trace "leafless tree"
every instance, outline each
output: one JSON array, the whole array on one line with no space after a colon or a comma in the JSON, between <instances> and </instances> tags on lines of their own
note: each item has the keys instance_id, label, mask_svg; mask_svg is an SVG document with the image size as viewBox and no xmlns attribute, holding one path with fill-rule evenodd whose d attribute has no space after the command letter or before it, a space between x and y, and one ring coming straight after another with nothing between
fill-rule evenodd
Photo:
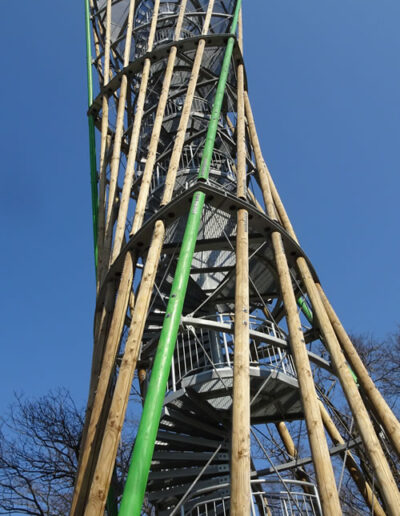
<instances>
[{"instance_id":1,"label":"leafless tree","mask_svg":"<svg viewBox=\"0 0 400 516\"><path fill-rule=\"evenodd\" d=\"M0 430L0 514L23 514L43 516L59 516L68 514L76 471L84 416L83 408L78 410L68 391L61 389L33 401L20 396L2 422ZM353 335L352 339L374 380L398 415L400 407L399 395L400 389L400 327L381 342L367 335ZM114 478L117 498L121 496L129 462L136 421L131 418L125 432L118 454ZM340 492L345 516L363 515L367 509L353 482L345 471ZM287 455L273 425L268 425L259 436L273 462L278 456ZM307 454L307 439L304 426L297 422L289 424L296 447L301 454ZM399 467L399 462L391 450L389 441L377 427L384 449L394 471ZM342 422L336 418L336 423L345 435L351 415L342 409ZM344 396L340 393L335 393L339 386L333 383L331 388L324 394L336 402ZM368 477L371 472L361 456L360 466ZM153 514L153 508L149 505L144 510L144 514ZM338 457L336 466L339 473L342 467ZM312 470L305 470L312 480ZM255 449L255 456L262 451Z\"/></svg>"},{"instance_id":2,"label":"leafless tree","mask_svg":"<svg viewBox=\"0 0 400 516\"><path fill-rule=\"evenodd\" d=\"M376 384L386 398L393 407L399 417L400 411L400 399L399 395L400 391L400 325L395 332L390 333L387 337L382 340L375 339L370 335L358 335L352 337L353 342Z\"/></svg>"},{"instance_id":3,"label":"leafless tree","mask_svg":"<svg viewBox=\"0 0 400 516\"><path fill-rule=\"evenodd\" d=\"M65 516L69 511L78 461L80 442L84 419L84 410L77 408L68 391L61 389L34 400L30 400L18 395L15 402L6 416L1 419L2 424L0 432L0 514L23 514L43 516ZM115 483L117 497L121 496L123 483L128 468L135 423L131 418L127 426L130 435L119 448L116 464Z\"/></svg>"},{"instance_id":4,"label":"leafless tree","mask_svg":"<svg viewBox=\"0 0 400 516\"><path fill-rule=\"evenodd\" d=\"M77 463L83 418L82 411L78 410L67 391L60 390L31 402L18 395L15 403L2 421L0 449L0 514L61 515L67 514Z\"/></svg>"}]
</instances>

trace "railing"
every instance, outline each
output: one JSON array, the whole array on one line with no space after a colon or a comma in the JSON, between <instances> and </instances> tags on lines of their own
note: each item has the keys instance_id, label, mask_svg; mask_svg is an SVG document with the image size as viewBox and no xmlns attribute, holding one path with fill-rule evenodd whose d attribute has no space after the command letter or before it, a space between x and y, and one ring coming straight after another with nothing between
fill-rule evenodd
<instances>
[{"instance_id":1,"label":"railing","mask_svg":"<svg viewBox=\"0 0 400 516\"><path fill-rule=\"evenodd\" d=\"M285 479L280 482L263 479L251 480L252 496L250 510L252 516L319 516L322 514L318 492L316 486L311 483ZM204 494L205 501L193 502L187 502L180 507L180 516L205 516L230 515L230 496L228 495L213 498Z\"/></svg>"},{"instance_id":2,"label":"railing","mask_svg":"<svg viewBox=\"0 0 400 516\"><path fill-rule=\"evenodd\" d=\"M172 116L181 113L183 107L184 101L184 97L176 97L168 99L164 113L164 117ZM211 113L211 107L209 103L206 99L196 96L193 99L191 109L191 113L199 114L200 113L210 115Z\"/></svg>"},{"instance_id":3,"label":"railing","mask_svg":"<svg viewBox=\"0 0 400 516\"><path fill-rule=\"evenodd\" d=\"M192 147L185 147L182 152L179 165L176 179L174 195L177 195L183 191L187 190L197 179L199 169L201 162L201 155L194 151ZM216 185L218 189L222 188L231 191L236 191L236 178L232 168L233 162L229 156L219 151L214 151L212 157L209 182ZM168 160L164 162L159 162L155 165L151 180L150 191L152 195L157 195L159 189L163 187L168 166ZM138 178L142 175L143 171L138 167L137 174Z\"/></svg>"},{"instance_id":4,"label":"railing","mask_svg":"<svg viewBox=\"0 0 400 516\"><path fill-rule=\"evenodd\" d=\"M138 11L136 16L135 25L138 26L150 23L152 16L153 11L152 10L153 6L151 2L141 2L138 8ZM159 16L165 16L172 15L176 13L177 6L177 2L167 2L161 1L159 9Z\"/></svg>"},{"instance_id":5,"label":"railing","mask_svg":"<svg viewBox=\"0 0 400 516\"><path fill-rule=\"evenodd\" d=\"M164 113L164 118L181 114L184 102L184 97L175 97L168 99ZM207 100L197 96L194 96L191 108L191 113L207 115L208 117L211 113L211 106ZM148 132L150 132L154 124L156 111L155 108L143 117L141 128L142 132L144 128ZM189 154L193 158L193 150L191 155L190 150L191 146L185 146L184 151L189 149Z\"/></svg>"},{"instance_id":6,"label":"railing","mask_svg":"<svg viewBox=\"0 0 400 516\"><path fill-rule=\"evenodd\" d=\"M174 355L167 391L175 391L184 378L203 372L225 367L233 368L234 342L234 327L232 314L218 314L207 319L197 319L196 325L184 324L178 335ZM287 340L284 332L272 322L250 317L250 329L257 332L257 340L251 336L249 344L250 366L268 370L276 370L292 377L297 377L295 366L292 356L279 346L277 340Z\"/></svg>"},{"instance_id":7,"label":"railing","mask_svg":"<svg viewBox=\"0 0 400 516\"><path fill-rule=\"evenodd\" d=\"M165 2L161 1L159 10L157 26L153 46L154 48L165 43L169 43L175 39L175 27L178 14L179 4L179 0L173 2ZM153 10L153 2L142 2L137 11L135 18L134 36L135 48L133 55L137 59L147 52L148 39ZM190 6L186 11L181 32L178 38L180 40L196 37L201 33L204 22L206 11L189 10ZM224 33L229 32L232 16L226 10L227 8L225 0L217 0L214 6L214 10L209 29L209 33Z\"/></svg>"}]
</instances>

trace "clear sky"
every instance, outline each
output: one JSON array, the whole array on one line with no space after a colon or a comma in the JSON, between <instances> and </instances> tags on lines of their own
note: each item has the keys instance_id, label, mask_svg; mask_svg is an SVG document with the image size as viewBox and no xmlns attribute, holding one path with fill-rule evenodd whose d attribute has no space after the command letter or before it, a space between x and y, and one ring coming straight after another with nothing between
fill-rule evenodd
<instances>
[{"instance_id":1,"label":"clear sky","mask_svg":"<svg viewBox=\"0 0 400 516\"><path fill-rule=\"evenodd\" d=\"M298 235L346 327L352 332L370 332L381 338L400 322L398 310L400 294L398 229L400 101L399 94L400 4L399 0L244 0L244 43L249 92L264 153ZM0 212L2 235L1 269L2 277L0 304L1 311L0 412L9 404L14 390L37 396L61 385L69 388L79 403L86 400L91 357L94 284L86 107L86 82L83 2L23 1L1 1L0 36L2 59L0 144L2 173Z\"/></svg>"}]
</instances>

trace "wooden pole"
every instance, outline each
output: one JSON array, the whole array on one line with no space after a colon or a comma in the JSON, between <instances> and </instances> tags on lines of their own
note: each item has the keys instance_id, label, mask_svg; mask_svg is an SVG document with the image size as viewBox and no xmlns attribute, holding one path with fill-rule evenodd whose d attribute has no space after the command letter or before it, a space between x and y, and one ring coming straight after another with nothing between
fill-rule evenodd
<instances>
[{"instance_id":1,"label":"wooden pole","mask_svg":"<svg viewBox=\"0 0 400 516\"><path fill-rule=\"evenodd\" d=\"M238 92L237 109L237 124L236 128L237 140L237 197L244 199L246 199L247 184L246 171L246 151L245 128L244 101L243 97L244 83L244 68L242 64L239 64L237 68L237 80L238 84L237 88Z\"/></svg>"},{"instance_id":2,"label":"wooden pole","mask_svg":"<svg viewBox=\"0 0 400 516\"><path fill-rule=\"evenodd\" d=\"M365 501L370 509L373 509L373 513L377 516L385 516L385 513L373 492L369 484L366 480L362 472L359 468L353 456L350 451L345 451L342 456L346 460L345 464L348 471L358 488ZM335 445L341 444L345 444L345 442L328 413L321 401L320 403L320 407L322 419L325 427L332 440Z\"/></svg>"},{"instance_id":3,"label":"wooden pole","mask_svg":"<svg viewBox=\"0 0 400 516\"><path fill-rule=\"evenodd\" d=\"M249 355L249 285L248 276L249 272L248 255L248 214L246 210L239 210L237 218L236 266L235 313L234 368L233 393L232 436L231 461L231 514L237 516L245 516L250 514L251 493L250 487L250 392Z\"/></svg>"},{"instance_id":4,"label":"wooden pole","mask_svg":"<svg viewBox=\"0 0 400 516\"><path fill-rule=\"evenodd\" d=\"M107 491L110 480L106 473L115 460L132 381L152 291L165 233L165 227L163 221L157 221L154 231L137 297L137 301L132 313L132 319L124 354L121 365L105 430L99 457L89 498L88 511L96 511L103 502L101 493ZM178 165L196 86L204 47L201 40L196 54L187 95L182 113L179 127L180 133L177 137L165 183L163 201L166 205L171 199L173 192L173 183ZM214 0L211 1L206 16L203 33L207 33L208 28L211 17ZM172 188L166 186L172 184Z\"/></svg>"},{"instance_id":5,"label":"wooden pole","mask_svg":"<svg viewBox=\"0 0 400 516\"><path fill-rule=\"evenodd\" d=\"M126 227L126 221L131 193L133 179L135 171L134 169L139 140L148 83L151 65L151 60L146 58L143 65L140 87L136 103L136 109L132 131L130 139L130 143L126 168L120 202L112 253L111 262L115 260L120 251ZM147 50L151 51L153 47L155 34L156 31L160 0L155 0L150 28L147 46Z\"/></svg>"},{"instance_id":6,"label":"wooden pole","mask_svg":"<svg viewBox=\"0 0 400 516\"><path fill-rule=\"evenodd\" d=\"M310 365L301 326L301 322L299 317L289 269L281 235L278 231L273 231L271 237L283 301L285 307L291 347L296 367L310 445L322 507L324 515L339 515L341 511L335 480L328 447L323 427ZM253 148L264 200L269 217L276 220L277 216L265 167L248 99L245 92L245 105L251 141Z\"/></svg>"},{"instance_id":7,"label":"wooden pole","mask_svg":"<svg viewBox=\"0 0 400 516\"><path fill-rule=\"evenodd\" d=\"M276 428L288 454L295 460L298 456L298 451L296 447L289 431L285 423L282 421L275 424ZM302 482L310 482L310 478L304 469L300 467L296 467L294 471L295 478ZM305 492L309 493L311 492L308 486L303 487Z\"/></svg>"},{"instance_id":8,"label":"wooden pole","mask_svg":"<svg viewBox=\"0 0 400 516\"><path fill-rule=\"evenodd\" d=\"M379 391L376 387L340 321L329 302L329 301L320 284L316 284L326 311L337 335L339 341L348 361L358 378L362 389L369 399L377 417L384 428L398 455L400 456L400 424L393 412ZM274 203L281 219L283 225L293 239L298 243L298 241L292 225L267 167L264 162L264 166L265 175L270 183ZM248 97L246 97L245 101L247 117L252 117L251 109Z\"/></svg>"},{"instance_id":9,"label":"wooden pole","mask_svg":"<svg viewBox=\"0 0 400 516\"><path fill-rule=\"evenodd\" d=\"M260 183L261 183L262 190L267 189L271 191L271 195L274 206L274 217L276 220L280 220L283 226L293 239L298 242L292 226L273 182L267 166L263 158L261 148L258 137L249 99L247 92L245 92L245 110L248 123L249 131L259 174Z\"/></svg>"},{"instance_id":10,"label":"wooden pole","mask_svg":"<svg viewBox=\"0 0 400 516\"><path fill-rule=\"evenodd\" d=\"M256 130L255 124L249 101L247 90L244 93L244 104L251 144L254 152L260 184L263 194L264 201L266 206L266 211L270 218L277 220L277 215L274 203L271 194L267 175L265 169L265 163L263 159L261 148Z\"/></svg>"},{"instance_id":11,"label":"wooden pole","mask_svg":"<svg viewBox=\"0 0 400 516\"><path fill-rule=\"evenodd\" d=\"M271 185L271 189L273 193L273 200L276 207L279 212L280 217L285 228L296 242L298 242L292 226L285 210L283 204L280 199L277 191L268 170L266 166L263 167L264 171L264 176L268 179L268 183ZM383 464L387 464L383 466L386 472L385 476L388 481L389 478L389 485L386 484L387 496L392 496L396 498L398 497L398 493L396 488L392 495L388 492L392 490L394 481L390 480L390 476L393 479L391 473L386 461L383 456L384 462L383 460ZM307 272L307 269L309 274L308 266L303 258L299 261L303 264L303 272ZM379 441L377 441L375 433L371 424L373 434L371 435L375 436L376 441L378 445L380 452L378 450L378 455L382 458L381 450L380 448ZM246 108L247 110L246 112L249 118L251 112L250 105L247 98ZM351 376L346 363L346 374L344 373L347 377L347 372ZM372 387L377 391L371 380ZM353 379L351 379L351 383L355 386ZM320 295L323 294L321 287L320 289ZM360 398L358 391L356 397ZM362 364L356 352L355 354ZM364 379L367 383L367 381L364 375ZM382 401L386 404L382 397ZM391 419L392 425L393 423L393 419ZM365 432L363 433L367 434L370 432ZM318 314L316 314L316 315L318 319ZM357 373L356 368L354 368L356 372ZM343 332L345 334L344 329ZM382 408L382 402L381 405ZM313 279L312 282L313 284ZM314 286L315 288L315 283ZM372 438L374 441L373 437Z\"/></svg>"},{"instance_id":12,"label":"wooden pole","mask_svg":"<svg viewBox=\"0 0 400 516\"><path fill-rule=\"evenodd\" d=\"M132 286L133 276L133 263L131 254L128 252L125 260L118 292L110 328L106 344L104 356L98 381L93 404L91 411L87 411L86 417L89 422L83 449L81 451L77 478L71 512L71 515L77 515L82 514L86 499L88 489L92 479L93 467L96 462L99 445L102 439L105 421L101 423L100 419L103 411L107 393L110 387L111 378L125 320L128 303Z\"/></svg>"},{"instance_id":13,"label":"wooden pole","mask_svg":"<svg viewBox=\"0 0 400 516\"><path fill-rule=\"evenodd\" d=\"M87 414L85 424L86 429L85 436L90 426L90 432L83 458L84 467L79 470L80 474L85 476L86 488L91 476L93 466L96 462L96 454L100 438L105 425L104 417L108 417L107 410L102 412L102 398L104 398L104 388L109 386L110 373L110 364L116 361L108 360L120 340L126 311L126 301L130 297L132 281L134 270L129 264L130 256L126 256L122 276L126 280L124 272L130 268L130 278L126 281L121 281L120 289L118 293L124 307L115 305L113 317L118 319L112 327L106 345L101 347L107 348L108 358L103 364L103 371L101 375L97 374L95 380L97 385L97 379L100 375L102 379L101 389L96 391L97 399L94 396L96 385L90 389ZM108 285L105 300L105 305L101 319L100 330L94 335L97 342L97 362L102 363L103 354L99 349L99 344L106 339L109 327L107 321L112 312L108 307L114 294L113 285ZM139 135L150 65L150 60L146 58L145 67L148 73L142 75L142 83L139 95L139 102L142 110L136 113L135 124ZM133 12L134 2L131 2L128 19L127 38L127 44L129 51L125 48L125 66L129 58L133 19ZM150 50L153 44L159 6L159 0L155 1L149 39ZM85 488L80 496L81 503L77 514L82 514L82 505L85 501L86 493ZM129 201L131 182L128 188L125 177L125 198L127 194ZM125 228L127 209L124 215L123 228ZM119 252L123 237L123 231L120 239L118 251ZM135 156L131 159L132 171L134 166ZM136 140L132 137L130 151ZM120 101L121 111L126 106ZM107 266L103 259L104 268ZM99 416L103 418L100 422ZM137 140L135 150L135 154L137 146ZM129 152L131 157L133 153Z\"/></svg>"},{"instance_id":14,"label":"wooden pole","mask_svg":"<svg viewBox=\"0 0 400 516\"><path fill-rule=\"evenodd\" d=\"M236 266L234 343L233 398L232 427L231 462L231 484L230 511L233 516L243 516L250 515L251 494L250 483L250 392L249 349L249 283L248 236L248 212L244 209L239 209L237 215ZM246 191L246 155L244 105L243 101L244 81L244 74L243 65L239 63L237 71L238 78L237 91L237 108L238 112L237 127L237 196L245 199Z\"/></svg>"},{"instance_id":15,"label":"wooden pole","mask_svg":"<svg viewBox=\"0 0 400 516\"><path fill-rule=\"evenodd\" d=\"M250 488L250 388L249 361L249 317L248 244L248 214L246 210L238 210L238 218L236 249L235 327L234 358L233 401L232 428L231 467L231 514L235 516L245 516L250 514L251 493Z\"/></svg>"},{"instance_id":16,"label":"wooden pole","mask_svg":"<svg viewBox=\"0 0 400 516\"><path fill-rule=\"evenodd\" d=\"M367 370L352 343L347 333L330 303L321 285L318 282L316 285L329 318L342 348L350 365L357 376L362 390L366 394L370 401L376 416L384 428L387 435L391 441L399 457L400 457L400 423L370 377ZM265 167L264 169L271 188L274 203L281 219L283 225L293 239L298 243L298 240L270 173L264 162ZM252 117L251 109L248 97L246 97L245 101L247 117Z\"/></svg>"},{"instance_id":17,"label":"wooden pole","mask_svg":"<svg viewBox=\"0 0 400 516\"><path fill-rule=\"evenodd\" d=\"M353 378L325 309L306 261L303 257L298 257L296 262L313 308L313 312L316 317L333 365L358 427L368 457L375 471L376 477L389 514L396 515L400 506L400 495L391 471L381 447L357 386Z\"/></svg>"},{"instance_id":18,"label":"wooden pole","mask_svg":"<svg viewBox=\"0 0 400 516\"><path fill-rule=\"evenodd\" d=\"M118 103L116 125L114 137L113 149L110 166L109 192L108 197L108 203L106 216L105 235L105 240L103 248L103 261L105 265L108 261L111 248L111 243L113 232L113 216L120 163L121 146L124 129L124 121L128 83L127 74L122 74ZM124 56L124 69L129 63L132 37L133 19L135 4L135 0L130 0L129 10L127 23Z\"/></svg>"},{"instance_id":19,"label":"wooden pole","mask_svg":"<svg viewBox=\"0 0 400 516\"><path fill-rule=\"evenodd\" d=\"M313 378L303 334L301 330L301 322L297 310L297 306L285 253L281 236L279 232L275 231L272 234L272 241L280 284L287 317L291 348L295 363L308 433L310 445L323 512L325 516L337 516L341 511L330 455L323 428Z\"/></svg>"},{"instance_id":20,"label":"wooden pole","mask_svg":"<svg viewBox=\"0 0 400 516\"><path fill-rule=\"evenodd\" d=\"M98 218L98 266L97 289L99 287L104 270L104 265L102 257L102 252L104 243L106 191L106 174L107 162L106 158L107 152L108 120L108 96L105 87L109 81L110 71L110 58L111 36L111 18L112 0L107 0L106 21L105 47L104 52L104 65L103 86L102 109L101 137L100 154L100 163L99 168L100 172L99 181L99 195Z\"/></svg>"},{"instance_id":21,"label":"wooden pole","mask_svg":"<svg viewBox=\"0 0 400 516\"><path fill-rule=\"evenodd\" d=\"M102 246L104 235L103 230L105 193L106 177L106 156L109 143L108 132L108 96L104 93L102 100L102 118L101 137L100 160L100 187L98 229L98 248L100 257L100 246ZM106 8L106 27L105 42L103 87L105 87L109 79L110 73L110 62L109 58L110 50L111 12L112 4L111 0L108 0ZM88 400L88 410L90 410L92 404L94 392L97 382L97 376L100 369L101 360L102 350L100 351L95 339L94 345L92 363L92 372L91 376ZM82 434L80 453L81 458L85 444L88 427L88 419L86 419ZM71 512L74 510L78 495L80 491L80 482L76 480ZM99 288L101 272L100 259L98 263L97 288Z\"/></svg>"},{"instance_id":22,"label":"wooden pole","mask_svg":"<svg viewBox=\"0 0 400 516\"><path fill-rule=\"evenodd\" d=\"M179 125L176 136L167 174L166 178L161 206L168 204L172 197L178 168L186 133L188 123L190 116L192 104L198 80L199 73L206 43L205 39L201 39L198 44L195 57L193 63L192 70L187 90L184 104ZM206 35L208 31L214 4L214 0L210 0L207 11L202 31L202 35Z\"/></svg>"},{"instance_id":23,"label":"wooden pole","mask_svg":"<svg viewBox=\"0 0 400 516\"><path fill-rule=\"evenodd\" d=\"M106 501L107 492L109 487L123 423L141 342L142 336L161 252L165 231L164 223L159 221L155 224L155 229L143 272L135 306L133 312L127 340L113 396L94 476L90 488L89 497L84 516L97 516L103 513Z\"/></svg>"},{"instance_id":24,"label":"wooden pole","mask_svg":"<svg viewBox=\"0 0 400 516\"><path fill-rule=\"evenodd\" d=\"M168 98L169 90L177 53L177 43L171 47L169 54L166 68L164 74L164 79L153 126L148 152L145 168L140 183L140 189L136 205L134 218L131 231L131 235L135 234L142 224L145 212L150 186L152 176L157 154L157 149L166 105ZM185 12L187 0L182 0L180 6L174 37L176 41L179 39Z\"/></svg>"},{"instance_id":25,"label":"wooden pole","mask_svg":"<svg viewBox=\"0 0 400 516\"><path fill-rule=\"evenodd\" d=\"M368 398L378 419L384 428L387 435L391 441L395 450L400 458L400 424L390 408L370 377L366 368L336 314L333 309L320 284L318 282L316 286L323 304L343 350L349 363L356 375L361 388Z\"/></svg>"}]
</instances>

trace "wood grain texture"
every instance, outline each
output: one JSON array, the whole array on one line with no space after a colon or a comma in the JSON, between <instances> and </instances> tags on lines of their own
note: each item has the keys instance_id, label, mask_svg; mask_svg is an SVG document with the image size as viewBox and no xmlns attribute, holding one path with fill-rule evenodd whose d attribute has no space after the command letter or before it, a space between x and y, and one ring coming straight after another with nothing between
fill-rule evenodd
<instances>
[{"instance_id":1,"label":"wood grain texture","mask_svg":"<svg viewBox=\"0 0 400 516\"><path fill-rule=\"evenodd\" d=\"M366 480L361 470L358 466L353 456L350 451L348 451L343 453L343 459L346 455L346 467L364 499L370 509L373 507L374 514L377 516L385 516L385 512L382 508L372 490L370 485ZM320 403L320 407L323 424L332 440L334 445L341 444L345 444L345 442L321 401Z\"/></svg>"},{"instance_id":2,"label":"wood grain texture","mask_svg":"<svg viewBox=\"0 0 400 516\"><path fill-rule=\"evenodd\" d=\"M382 449L367 411L342 351L333 328L331 324L306 261L303 257L299 257L296 261L302 279L312 305L313 311L324 339L324 343L330 355L331 361L354 417L365 448L365 451L375 470L376 477L389 514L395 516L400 506L400 495L391 471Z\"/></svg>"},{"instance_id":3,"label":"wood grain texture","mask_svg":"<svg viewBox=\"0 0 400 516\"><path fill-rule=\"evenodd\" d=\"M400 424L393 412L375 385L343 326L338 318L320 284L316 284L320 296L326 311L345 355L349 363L356 375L359 383L363 391L367 396L377 417L384 428L386 433L398 455L400 458Z\"/></svg>"}]
</instances>

